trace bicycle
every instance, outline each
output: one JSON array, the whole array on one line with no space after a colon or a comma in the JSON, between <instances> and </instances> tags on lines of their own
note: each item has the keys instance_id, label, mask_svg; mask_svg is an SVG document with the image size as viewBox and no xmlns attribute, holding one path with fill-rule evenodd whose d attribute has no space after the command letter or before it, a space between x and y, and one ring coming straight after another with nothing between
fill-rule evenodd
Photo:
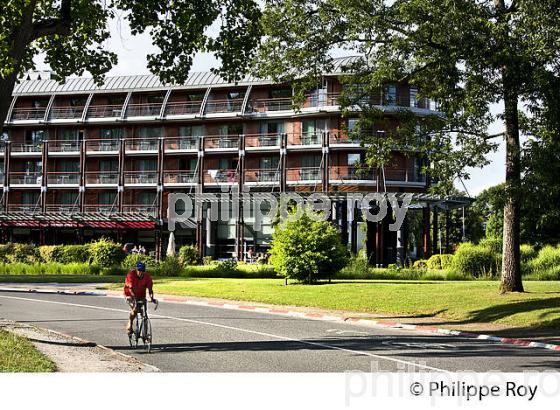
<instances>
[{"instance_id":1,"label":"bicycle","mask_svg":"<svg viewBox=\"0 0 560 410\"><path fill-rule=\"evenodd\" d=\"M141 338L146 349L147 349L148 353L151 352L152 338L152 329L150 320L148 316L147 301L146 299L135 299L135 306L136 314L133 320L133 332L129 334L129 343L132 348L138 348L138 343ZM154 311L158 309L158 301L154 299L153 302L155 306ZM140 314L140 321L138 317Z\"/></svg>"}]
</instances>

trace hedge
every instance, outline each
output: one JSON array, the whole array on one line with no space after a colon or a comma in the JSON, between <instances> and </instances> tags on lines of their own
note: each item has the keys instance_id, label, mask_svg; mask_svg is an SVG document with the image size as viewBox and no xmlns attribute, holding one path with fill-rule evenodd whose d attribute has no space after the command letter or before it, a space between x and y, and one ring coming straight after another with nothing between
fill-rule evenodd
<instances>
[{"instance_id":1,"label":"hedge","mask_svg":"<svg viewBox=\"0 0 560 410\"><path fill-rule=\"evenodd\" d=\"M196 265L200 263L200 256L197 247L193 245L185 245L180 248L178 253L179 255L179 260L182 266Z\"/></svg>"},{"instance_id":2,"label":"hedge","mask_svg":"<svg viewBox=\"0 0 560 410\"><path fill-rule=\"evenodd\" d=\"M471 276L476 278L485 277L494 277L501 271L501 255L495 253L490 246L482 245L475 245L469 242L466 242L459 245L453 258L452 269L459 274L467 276Z\"/></svg>"},{"instance_id":3,"label":"hedge","mask_svg":"<svg viewBox=\"0 0 560 410\"><path fill-rule=\"evenodd\" d=\"M449 254L434 254L427 260L426 265L428 269L438 270L451 268L453 259L453 255Z\"/></svg>"}]
</instances>

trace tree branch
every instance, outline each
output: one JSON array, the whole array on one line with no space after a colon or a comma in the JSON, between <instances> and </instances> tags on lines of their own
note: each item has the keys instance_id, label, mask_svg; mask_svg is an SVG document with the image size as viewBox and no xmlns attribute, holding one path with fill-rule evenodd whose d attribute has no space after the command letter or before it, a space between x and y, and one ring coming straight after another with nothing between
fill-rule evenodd
<instances>
[{"instance_id":1,"label":"tree branch","mask_svg":"<svg viewBox=\"0 0 560 410\"><path fill-rule=\"evenodd\" d=\"M38 21L33 23L32 30L29 41L31 42L43 37L57 34L60 35L66 35L70 34L72 21L71 10L71 6L72 0L62 0L60 11L60 18L51 18Z\"/></svg>"}]
</instances>

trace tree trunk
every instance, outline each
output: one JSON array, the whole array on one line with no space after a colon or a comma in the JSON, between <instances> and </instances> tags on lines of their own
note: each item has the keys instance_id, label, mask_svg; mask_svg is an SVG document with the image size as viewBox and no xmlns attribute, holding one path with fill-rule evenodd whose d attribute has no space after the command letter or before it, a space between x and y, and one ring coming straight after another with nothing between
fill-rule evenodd
<instances>
[{"instance_id":1,"label":"tree trunk","mask_svg":"<svg viewBox=\"0 0 560 410\"><path fill-rule=\"evenodd\" d=\"M511 292L523 292L520 267L520 188L521 184L520 163L520 150L518 114L518 96L515 90L515 82L509 78L514 74L506 67L503 74L506 134L506 179L505 183L506 191L506 201L504 209L503 228L503 244L502 271L500 289L500 293Z\"/></svg>"}]
</instances>

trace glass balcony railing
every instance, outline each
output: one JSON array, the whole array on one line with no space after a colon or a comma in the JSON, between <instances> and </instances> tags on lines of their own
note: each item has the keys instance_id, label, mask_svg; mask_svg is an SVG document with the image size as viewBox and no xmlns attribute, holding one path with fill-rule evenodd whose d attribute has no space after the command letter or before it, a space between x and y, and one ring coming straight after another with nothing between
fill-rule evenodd
<instances>
[{"instance_id":1,"label":"glass balcony railing","mask_svg":"<svg viewBox=\"0 0 560 410\"><path fill-rule=\"evenodd\" d=\"M12 143L11 146L11 151L14 153L39 153L41 152L43 147L43 143L42 143L36 142L38 143Z\"/></svg>"},{"instance_id":2,"label":"glass balcony railing","mask_svg":"<svg viewBox=\"0 0 560 410\"><path fill-rule=\"evenodd\" d=\"M207 114L221 113L225 113L240 112L242 108L243 102L244 101L241 97L237 99L217 100L210 100L206 103L205 112Z\"/></svg>"},{"instance_id":3,"label":"glass balcony railing","mask_svg":"<svg viewBox=\"0 0 560 410\"><path fill-rule=\"evenodd\" d=\"M41 185L42 181L42 172L12 172L9 176L9 181L10 185Z\"/></svg>"},{"instance_id":4,"label":"glass balcony railing","mask_svg":"<svg viewBox=\"0 0 560 410\"><path fill-rule=\"evenodd\" d=\"M277 133L272 133L270 134L263 134L249 135L245 135L245 148L268 147L280 147L281 134Z\"/></svg>"},{"instance_id":5,"label":"glass balcony railing","mask_svg":"<svg viewBox=\"0 0 560 410\"><path fill-rule=\"evenodd\" d=\"M195 171L188 170L186 171L165 171L163 176L164 180L164 184L193 184L197 183L197 177Z\"/></svg>"},{"instance_id":6,"label":"glass balcony railing","mask_svg":"<svg viewBox=\"0 0 560 410\"><path fill-rule=\"evenodd\" d=\"M167 104L165 111L165 116L199 114L201 109L202 101L188 101L184 102L171 102Z\"/></svg>"},{"instance_id":7,"label":"glass balcony railing","mask_svg":"<svg viewBox=\"0 0 560 410\"><path fill-rule=\"evenodd\" d=\"M133 139L127 139L125 142L125 147L126 151L158 151L158 138L135 138Z\"/></svg>"},{"instance_id":8,"label":"glass balcony railing","mask_svg":"<svg viewBox=\"0 0 560 410\"><path fill-rule=\"evenodd\" d=\"M98 140L86 140L86 151L95 152L104 152L119 151L119 141L115 139L100 139Z\"/></svg>"},{"instance_id":9,"label":"glass balcony railing","mask_svg":"<svg viewBox=\"0 0 560 410\"><path fill-rule=\"evenodd\" d=\"M124 173L124 183L131 185L148 185L157 184L158 180L158 175L157 171L128 171Z\"/></svg>"},{"instance_id":10,"label":"glass balcony railing","mask_svg":"<svg viewBox=\"0 0 560 410\"><path fill-rule=\"evenodd\" d=\"M164 141L164 147L165 151L182 150L198 150L198 144L201 137L185 136L181 136L174 138L166 138Z\"/></svg>"},{"instance_id":11,"label":"glass balcony railing","mask_svg":"<svg viewBox=\"0 0 560 410\"><path fill-rule=\"evenodd\" d=\"M120 118L122 115L123 105L91 105L88 109L87 118Z\"/></svg>"},{"instance_id":12,"label":"glass balcony railing","mask_svg":"<svg viewBox=\"0 0 560 410\"><path fill-rule=\"evenodd\" d=\"M160 103L148 103L144 104L129 104L127 110L126 115L129 117L152 116L159 116L161 112L162 104Z\"/></svg>"},{"instance_id":13,"label":"glass balcony railing","mask_svg":"<svg viewBox=\"0 0 560 410\"><path fill-rule=\"evenodd\" d=\"M245 169L245 182L266 183L275 183L280 181L280 174L279 170L275 168L273 169Z\"/></svg>"},{"instance_id":14,"label":"glass balcony railing","mask_svg":"<svg viewBox=\"0 0 560 410\"><path fill-rule=\"evenodd\" d=\"M42 107L40 108L14 108L12 112L11 119L13 121L38 120L43 120L46 114L46 107Z\"/></svg>"},{"instance_id":15,"label":"glass balcony railing","mask_svg":"<svg viewBox=\"0 0 560 410\"><path fill-rule=\"evenodd\" d=\"M127 204L123 206L123 213L138 214L145 215L153 217L158 217L158 207L153 205L137 204Z\"/></svg>"},{"instance_id":16,"label":"glass balcony railing","mask_svg":"<svg viewBox=\"0 0 560 410\"><path fill-rule=\"evenodd\" d=\"M69 106L53 106L50 111L49 116L50 119L81 119L83 114L84 106L77 107Z\"/></svg>"},{"instance_id":17,"label":"glass balcony railing","mask_svg":"<svg viewBox=\"0 0 560 410\"><path fill-rule=\"evenodd\" d=\"M61 140L50 140L48 146L49 152L61 152L65 153L72 152L79 152L81 145L81 141Z\"/></svg>"},{"instance_id":18,"label":"glass balcony railing","mask_svg":"<svg viewBox=\"0 0 560 410\"><path fill-rule=\"evenodd\" d=\"M80 181L80 172L49 172L47 175L47 183L49 186L56 185L79 185Z\"/></svg>"},{"instance_id":19,"label":"glass balcony railing","mask_svg":"<svg viewBox=\"0 0 560 410\"><path fill-rule=\"evenodd\" d=\"M291 168L287 169L287 182L312 181L321 181L322 177L322 171L320 167L306 167L302 168Z\"/></svg>"},{"instance_id":20,"label":"glass balcony railing","mask_svg":"<svg viewBox=\"0 0 560 410\"><path fill-rule=\"evenodd\" d=\"M98 171L100 172L87 172L85 176L86 185L118 185L119 180L119 176L118 172Z\"/></svg>"}]
</instances>

